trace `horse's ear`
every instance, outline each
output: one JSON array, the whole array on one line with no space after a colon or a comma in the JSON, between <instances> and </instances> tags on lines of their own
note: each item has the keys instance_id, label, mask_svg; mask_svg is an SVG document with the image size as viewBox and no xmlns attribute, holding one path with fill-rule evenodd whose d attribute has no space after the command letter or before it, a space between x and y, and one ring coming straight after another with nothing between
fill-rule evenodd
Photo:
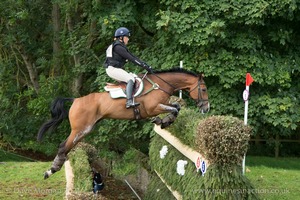
<instances>
[{"instance_id":1,"label":"horse's ear","mask_svg":"<svg viewBox=\"0 0 300 200\"><path fill-rule=\"evenodd\" d=\"M204 78L204 73L200 73L199 76L199 78Z\"/></svg>"}]
</instances>

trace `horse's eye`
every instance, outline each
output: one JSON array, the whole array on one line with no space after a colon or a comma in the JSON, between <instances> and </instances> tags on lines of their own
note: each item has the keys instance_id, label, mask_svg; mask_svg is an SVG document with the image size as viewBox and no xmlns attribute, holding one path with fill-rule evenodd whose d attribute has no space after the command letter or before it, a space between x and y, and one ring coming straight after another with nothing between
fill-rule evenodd
<instances>
[{"instance_id":1,"label":"horse's eye","mask_svg":"<svg viewBox=\"0 0 300 200\"><path fill-rule=\"evenodd\" d=\"M208 90L205 88L203 88L202 91L205 92Z\"/></svg>"}]
</instances>

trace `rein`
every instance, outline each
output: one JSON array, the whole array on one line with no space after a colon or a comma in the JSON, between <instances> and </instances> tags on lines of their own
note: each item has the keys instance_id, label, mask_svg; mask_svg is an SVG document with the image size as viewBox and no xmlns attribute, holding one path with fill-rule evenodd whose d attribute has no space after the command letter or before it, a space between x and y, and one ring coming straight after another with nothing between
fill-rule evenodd
<instances>
[{"instance_id":1,"label":"rein","mask_svg":"<svg viewBox=\"0 0 300 200\"><path fill-rule=\"evenodd\" d=\"M152 75L156 76L158 78L168 85L175 90L178 89L172 85L156 74L154 72ZM162 88L158 86L158 90L159 89L171 96L173 95Z\"/></svg>"},{"instance_id":2,"label":"rein","mask_svg":"<svg viewBox=\"0 0 300 200\"><path fill-rule=\"evenodd\" d=\"M146 72L141 79L142 81L146 78L147 81L152 84L152 87L147 91L143 94L140 96L148 94L150 92L155 89L159 89L171 96L172 94L168 92L162 88L156 83L155 83L150 79L147 77L148 72ZM170 86L171 86L174 90L178 88L176 88L172 85L167 82L163 79L157 75L155 74L151 74L155 76Z\"/></svg>"},{"instance_id":3,"label":"rein","mask_svg":"<svg viewBox=\"0 0 300 200\"><path fill-rule=\"evenodd\" d=\"M200 78L199 76L198 83L194 88L189 91L189 94L197 88L198 90L198 99L196 101L198 105L201 102L208 101L208 99L203 99L200 85L205 85L205 83L201 83ZM154 83L149 79L147 78L148 81L152 84L156 86L155 90L156 89L159 89L171 96L173 95L162 88L158 85ZM156 76L158 78L175 90L178 89L172 85L159 76L157 74L153 73L152 75ZM143 80L146 76L149 73L147 72L146 72L142 79ZM186 97L190 97L189 96L183 93Z\"/></svg>"},{"instance_id":4,"label":"rein","mask_svg":"<svg viewBox=\"0 0 300 200\"><path fill-rule=\"evenodd\" d=\"M188 92L190 93L196 89L197 87L198 89L198 95L197 104L199 104L201 102L208 101L208 99L203 99L202 95L201 88L200 89L201 84L203 85L207 85L204 83L201 83L200 78L199 80L198 78L198 82L197 86L196 86Z\"/></svg>"},{"instance_id":5,"label":"rein","mask_svg":"<svg viewBox=\"0 0 300 200\"><path fill-rule=\"evenodd\" d=\"M163 82L167 84L175 90L178 89L166 81L156 74L153 73L152 75L156 76L158 78L163 81Z\"/></svg>"}]
</instances>

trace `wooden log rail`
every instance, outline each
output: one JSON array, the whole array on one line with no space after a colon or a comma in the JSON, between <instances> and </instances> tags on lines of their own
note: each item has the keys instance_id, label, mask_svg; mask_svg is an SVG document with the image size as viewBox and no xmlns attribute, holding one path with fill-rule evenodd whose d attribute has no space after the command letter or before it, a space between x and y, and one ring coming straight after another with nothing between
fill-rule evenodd
<instances>
[{"instance_id":1,"label":"wooden log rail","mask_svg":"<svg viewBox=\"0 0 300 200\"><path fill-rule=\"evenodd\" d=\"M165 140L169 143L186 157L192 161L195 165L197 169L198 170L201 166L202 161L204 161L206 164L206 169L209 165L209 163L207 159L202 155L198 152L194 150L188 146L184 144L177 138L171 134L171 133L164 129L161 129L160 126L156 125L154 127L154 131L158 134ZM182 198L181 194L176 191L172 190L171 188L157 171L155 170L156 173L161 180L166 186L177 200L181 200Z\"/></svg>"},{"instance_id":2,"label":"wooden log rail","mask_svg":"<svg viewBox=\"0 0 300 200\"><path fill-rule=\"evenodd\" d=\"M205 161L206 165L206 167L209 166L209 163L207 159L200 153L194 150L188 146L184 144L177 138L171 134L171 133L164 129L161 129L160 126L156 125L154 127L154 131L158 134L169 143L185 156L195 163L195 165L196 167L198 163L199 165L199 159L200 157L201 161Z\"/></svg>"}]
</instances>

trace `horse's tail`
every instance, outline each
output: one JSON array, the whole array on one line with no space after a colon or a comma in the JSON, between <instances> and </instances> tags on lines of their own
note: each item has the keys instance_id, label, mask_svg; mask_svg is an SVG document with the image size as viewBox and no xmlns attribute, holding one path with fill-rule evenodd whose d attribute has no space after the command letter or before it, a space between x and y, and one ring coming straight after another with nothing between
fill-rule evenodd
<instances>
[{"instance_id":1,"label":"horse's tail","mask_svg":"<svg viewBox=\"0 0 300 200\"><path fill-rule=\"evenodd\" d=\"M73 102L74 98L58 98L54 100L51 105L51 116L52 118L43 124L39 130L37 138L38 141L41 141L44 134L44 133L50 129L50 130L54 130L56 128L61 124L64 119L68 117L68 113L69 111L64 108L64 103L67 101Z\"/></svg>"}]
</instances>

